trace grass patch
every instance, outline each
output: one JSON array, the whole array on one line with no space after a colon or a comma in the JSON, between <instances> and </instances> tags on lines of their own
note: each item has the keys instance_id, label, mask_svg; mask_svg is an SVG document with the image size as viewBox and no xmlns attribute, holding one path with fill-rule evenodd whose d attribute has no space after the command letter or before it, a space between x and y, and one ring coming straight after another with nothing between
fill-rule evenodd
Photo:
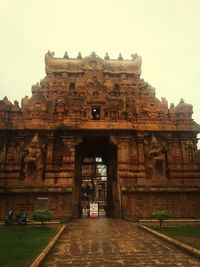
<instances>
[{"instance_id":1,"label":"grass patch","mask_svg":"<svg viewBox=\"0 0 200 267\"><path fill-rule=\"evenodd\" d=\"M153 229L159 232L169 236L195 248L200 249L200 224L196 225L187 225L183 226L167 227L161 228L157 227L153 227Z\"/></svg>"},{"instance_id":2,"label":"grass patch","mask_svg":"<svg viewBox=\"0 0 200 267\"><path fill-rule=\"evenodd\" d=\"M45 226L7 226L2 226L0 229L0 266L4 266L25 267L30 265L34 259L47 244L50 240L57 232L57 228L52 228Z\"/></svg>"}]
</instances>

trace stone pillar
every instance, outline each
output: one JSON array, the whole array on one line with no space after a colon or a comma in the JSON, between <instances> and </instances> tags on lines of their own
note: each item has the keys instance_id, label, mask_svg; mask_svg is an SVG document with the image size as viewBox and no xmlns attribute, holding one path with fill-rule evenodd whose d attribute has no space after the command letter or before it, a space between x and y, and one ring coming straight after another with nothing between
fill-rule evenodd
<instances>
[{"instance_id":1,"label":"stone pillar","mask_svg":"<svg viewBox=\"0 0 200 267\"><path fill-rule=\"evenodd\" d=\"M138 135L136 138L137 143L138 147L138 157L139 163L144 164L145 160L144 159L144 137L142 135Z\"/></svg>"},{"instance_id":2,"label":"stone pillar","mask_svg":"<svg viewBox=\"0 0 200 267\"><path fill-rule=\"evenodd\" d=\"M197 138L193 138L193 144L194 150L194 154L196 154L198 150L198 139Z\"/></svg>"},{"instance_id":3,"label":"stone pillar","mask_svg":"<svg viewBox=\"0 0 200 267\"><path fill-rule=\"evenodd\" d=\"M48 137L47 150L47 165L52 165L53 161L53 155L54 147L55 137L51 136Z\"/></svg>"},{"instance_id":4,"label":"stone pillar","mask_svg":"<svg viewBox=\"0 0 200 267\"><path fill-rule=\"evenodd\" d=\"M122 137L118 138L118 161L121 162L129 162L130 160L130 155L129 151L130 147L130 138L125 136L126 137Z\"/></svg>"},{"instance_id":5,"label":"stone pillar","mask_svg":"<svg viewBox=\"0 0 200 267\"><path fill-rule=\"evenodd\" d=\"M64 147L63 152L63 162L72 161L72 163L75 159L75 144L76 146L75 138L73 137L63 136L61 137L63 142Z\"/></svg>"},{"instance_id":6,"label":"stone pillar","mask_svg":"<svg viewBox=\"0 0 200 267\"><path fill-rule=\"evenodd\" d=\"M137 174L137 178L138 178L136 182L138 184L142 182L142 179L146 179L147 177L146 172L145 155L144 138L144 134L142 133L138 133L136 137L136 141L138 154L138 163L139 163L137 167L138 172ZM143 180L143 182L144 182L146 183L147 182Z\"/></svg>"},{"instance_id":7,"label":"stone pillar","mask_svg":"<svg viewBox=\"0 0 200 267\"><path fill-rule=\"evenodd\" d=\"M17 137L16 140L16 150L15 161L16 161L20 162L21 160L21 142L23 141L22 137Z\"/></svg>"},{"instance_id":8,"label":"stone pillar","mask_svg":"<svg viewBox=\"0 0 200 267\"><path fill-rule=\"evenodd\" d=\"M135 138L132 138L130 142L129 151L129 156L130 154L129 158L130 156L130 161L137 162L138 162L138 157L137 146Z\"/></svg>"},{"instance_id":9,"label":"stone pillar","mask_svg":"<svg viewBox=\"0 0 200 267\"><path fill-rule=\"evenodd\" d=\"M186 163L187 161L186 147L185 140L181 139L183 140L180 140L181 148L182 159L183 163Z\"/></svg>"},{"instance_id":10,"label":"stone pillar","mask_svg":"<svg viewBox=\"0 0 200 267\"><path fill-rule=\"evenodd\" d=\"M3 175L3 179L2 181L4 184L4 186L7 186L8 183L7 174L5 171L6 167L6 160L7 154L6 156L7 150L7 145L8 139L6 138L2 138L0 141L0 171L1 171Z\"/></svg>"},{"instance_id":11,"label":"stone pillar","mask_svg":"<svg viewBox=\"0 0 200 267\"><path fill-rule=\"evenodd\" d=\"M173 141L173 149L172 147L173 153L173 163L178 164L176 163L180 164L178 163L182 162L182 157L181 144L178 138L175 138Z\"/></svg>"},{"instance_id":12,"label":"stone pillar","mask_svg":"<svg viewBox=\"0 0 200 267\"><path fill-rule=\"evenodd\" d=\"M68 163L66 162L73 164L75 163L75 146L79 144L80 143L82 139L80 138L78 138L70 136L63 136L61 137L63 142L64 147L63 152L63 164Z\"/></svg>"},{"instance_id":13,"label":"stone pillar","mask_svg":"<svg viewBox=\"0 0 200 267\"><path fill-rule=\"evenodd\" d=\"M174 140L170 138L169 140L168 138L168 162L169 164L174 162L174 152L173 154L174 149L173 144Z\"/></svg>"},{"instance_id":14,"label":"stone pillar","mask_svg":"<svg viewBox=\"0 0 200 267\"><path fill-rule=\"evenodd\" d=\"M18 175L19 180L23 180L24 178L24 150L26 146L24 140L25 139L21 136L22 137L17 137L16 140L17 145L17 149L16 154L17 152L17 158L14 160L18 161L19 167L19 177Z\"/></svg>"},{"instance_id":15,"label":"stone pillar","mask_svg":"<svg viewBox=\"0 0 200 267\"><path fill-rule=\"evenodd\" d=\"M7 138L3 138L5 139L1 139L0 142L0 160L1 164L4 164L6 160L6 150L7 142Z\"/></svg>"},{"instance_id":16,"label":"stone pillar","mask_svg":"<svg viewBox=\"0 0 200 267\"><path fill-rule=\"evenodd\" d=\"M79 209L80 205L79 201L80 187L80 182L79 178L76 173L75 166L75 151L76 145L78 145L82 140L82 138L78 138L71 136L61 136L64 145L63 156L63 174L68 180L68 185L73 187L72 205L73 205L72 211L73 217L78 217L79 215Z\"/></svg>"}]
</instances>

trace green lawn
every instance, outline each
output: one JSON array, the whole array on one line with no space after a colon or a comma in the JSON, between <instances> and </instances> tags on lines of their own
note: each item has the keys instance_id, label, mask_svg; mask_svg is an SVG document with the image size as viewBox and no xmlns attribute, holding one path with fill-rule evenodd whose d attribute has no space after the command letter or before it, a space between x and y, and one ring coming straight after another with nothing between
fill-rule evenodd
<instances>
[{"instance_id":1,"label":"green lawn","mask_svg":"<svg viewBox=\"0 0 200 267\"><path fill-rule=\"evenodd\" d=\"M194 247L200 249L200 226L199 224L197 225L189 225L183 226L169 227L165 227L161 228L155 227L153 229L178 240L184 243Z\"/></svg>"},{"instance_id":2,"label":"green lawn","mask_svg":"<svg viewBox=\"0 0 200 267\"><path fill-rule=\"evenodd\" d=\"M52 228L44 226L0 226L0 266L18 267L22 267L29 266L42 249L46 246L49 240L56 234L57 230L56 228Z\"/></svg>"}]
</instances>

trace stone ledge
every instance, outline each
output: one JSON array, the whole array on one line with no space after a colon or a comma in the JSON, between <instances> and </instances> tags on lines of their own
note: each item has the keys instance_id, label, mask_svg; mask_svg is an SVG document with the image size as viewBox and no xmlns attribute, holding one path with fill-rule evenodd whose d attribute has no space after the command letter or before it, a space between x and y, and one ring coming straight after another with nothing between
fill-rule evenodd
<instances>
[{"instance_id":1,"label":"stone ledge","mask_svg":"<svg viewBox=\"0 0 200 267\"><path fill-rule=\"evenodd\" d=\"M0 188L0 193L42 193L58 193L56 192L63 193L71 193L73 191L72 188L73 187L56 187L58 188L50 187L41 188L37 187L39 188Z\"/></svg>"},{"instance_id":2,"label":"stone ledge","mask_svg":"<svg viewBox=\"0 0 200 267\"><path fill-rule=\"evenodd\" d=\"M132 187L124 186L120 189L122 189L122 192L200 192L200 187Z\"/></svg>"},{"instance_id":3,"label":"stone ledge","mask_svg":"<svg viewBox=\"0 0 200 267\"><path fill-rule=\"evenodd\" d=\"M30 221L29 219L26 225L38 225L42 226L43 225L42 222L35 221L31 219ZM45 226L48 225L54 225L59 224L62 222L59 220L52 220L54 221L49 221L45 222ZM1 220L0 223L0 225L5 225L5 220ZM13 223L15 224L11 225L11 227L14 226L18 225L17 223Z\"/></svg>"},{"instance_id":4,"label":"stone ledge","mask_svg":"<svg viewBox=\"0 0 200 267\"><path fill-rule=\"evenodd\" d=\"M182 218L171 218L173 219L168 219L164 221L166 227L168 223L176 223L174 224L179 223L177 224L182 223L199 223L200 221L200 219ZM156 219L151 219L145 218L147 219L139 219L139 222L143 223L147 223L156 222L158 224L159 221Z\"/></svg>"},{"instance_id":5,"label":"stone ledge","mask_svg":"<svg viewBox=\"0 0 200 267\"><path fill-rule=\"evenodd\" d=\"M181 242L165 235L158 232L149 228L149 227L143 225L139 225L139 227L164 240L172 244L188 253L194 255L196 257L200 258L200 250L192 247Z\"/></svg>"},{"instance_id":6,"label":"stone ledge","mask_svg":"<svg viewBox=\"0 0 200 267\"><path fill-rule=\"evenodd\" d=\"M40 265L44 259L53 247L63 232L66 227L66 225L63 225L60 229L56 235L43 250L34 261L30 266L31 267L36 267L40 266Z\"/></svg>"},{"instance_id":7,"label":"stone ledge","mask_svg":"<svg viewBox=\"0 0 200 267\"><path fill-rule=\"evenodd\" d=\"M103 131L105 132L111 130L118 132L121 130L132 131L165 131L169 132L170 131L181 132L185 131L186 132L195 132L200 133L200 127L196 124L190 121L185 121L181 123L177 123L177 121L171 123L168 121L165 123L159 121L156 123L145 121L130 122L121 120L113 122L112 120L108 121L102 120L95 121L91 120L83 121L77 128L77 121L75 120L68 119L64 121L63 129L65 126L68 131L74 131L79 132L84 130L93 131ZM41 130L45 129L52 130L56 130L60 128L60 123L50 122L46 119L39 119L35 120L31 119L26 120L26 119L21 123L14 124L9 126L4 124L0 125L0 129L3 131L7 130L11 131L20 130L24 130L26 124L26 130Z\"/></svg>"}]
</instances>

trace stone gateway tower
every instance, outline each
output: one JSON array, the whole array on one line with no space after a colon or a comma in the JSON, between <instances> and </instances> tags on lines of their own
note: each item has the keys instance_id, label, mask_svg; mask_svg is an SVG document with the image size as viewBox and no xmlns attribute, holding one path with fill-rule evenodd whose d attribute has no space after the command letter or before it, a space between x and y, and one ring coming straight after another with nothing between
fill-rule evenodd
<instances>
[{"instance_id":1,"label":"stone gateway tower","mask_svg":"<svg viewBox=\"0 0 200 267\"><path fill-rule=\"evenodd\" d=\"M157 99L155 95L155 89L140 78L141 70L141 57L136 54L132 55L132 60L124 60L121 55L117 59L110 59L107 53L103 60L94 53L84 58L79 54L77 58L69 58L67 53L61 58L55 58L53 52L48 52L45 56L46 77L37 84L32 86L32 96L22 98L21 108L16 100L13 105L5 96L0 102L0 200L1 204L0 219L4 219L9 209L13 209L17 212L27 212L29 217L36 208L49 208L58 218L87 216L90 202L98 203L100 215L119 217L123 216L150 217L153 210L166 209L171 211L173 217L179 218L183 217L194 218L200 217L200 154L197 148L197 135L200 131L200 126L192 120L192 105L186 103L181 99L178 105L171 104L169 107L166 98Z\"/></svg>"}]
</instances>

